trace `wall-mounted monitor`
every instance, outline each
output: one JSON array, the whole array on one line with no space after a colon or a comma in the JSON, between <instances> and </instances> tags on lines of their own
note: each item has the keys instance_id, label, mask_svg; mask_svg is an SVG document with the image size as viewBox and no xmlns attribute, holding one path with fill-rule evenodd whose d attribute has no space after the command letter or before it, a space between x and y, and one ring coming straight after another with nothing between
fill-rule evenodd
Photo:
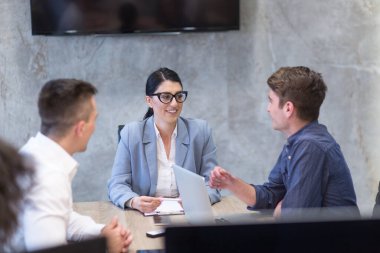
<instances>
[{"instance_id":1,"label":"wall-mounted monitor","mask_svg":"<svg viewBox=\"0 0 380 253\"><path fill-rule=\"evenodd\" d=\"M79 35L102 34L159 33L195 32L239 30L239 0L30 0L31 6L32 35Z\"/></svg>"}]
</instances>

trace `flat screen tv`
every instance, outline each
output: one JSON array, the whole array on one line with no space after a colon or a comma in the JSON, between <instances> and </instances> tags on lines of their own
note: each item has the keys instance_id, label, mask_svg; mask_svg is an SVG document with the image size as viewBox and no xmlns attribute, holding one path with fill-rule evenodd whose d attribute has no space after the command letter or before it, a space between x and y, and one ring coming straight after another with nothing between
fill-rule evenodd
<instances>
[{"instance_id":1,"label":"flat screen tv","mask_svg":"<svg viewBox=\"0 0 380 253\"><path fill-rule=\"evenodd\" d=\"M31 6L32 35L78 35L101 34L120 34L143 33L175 33L203 31L214 31L239 30L239 0L30 0Z\"/></svg>"}]
</instances>

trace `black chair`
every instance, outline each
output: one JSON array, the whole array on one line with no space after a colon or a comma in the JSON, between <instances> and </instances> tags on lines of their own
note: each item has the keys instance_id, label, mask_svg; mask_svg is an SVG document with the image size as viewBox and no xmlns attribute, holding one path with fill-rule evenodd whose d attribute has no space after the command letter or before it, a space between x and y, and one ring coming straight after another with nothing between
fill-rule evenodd
<instances>
[{"instance_id":1,"label":"black chair","mask_svg":"<svg viewBox=\"0 0 380 253\"><path fill-rule=\"evenodd\" d=\"M375 203L373 210L373 217L375 217L380 218L380 183L379 181L378 192L376 196Z\"/></svg>"},{"instance_id":2,"label":"black chair","mask_svg":"<svg viewBox=\"0 0 380 253\"><path fill-rule=\"evenodd\" d=\"M106 253L106 242L105 238L102 237L98 238L70 243L66 245L64 245L48 248L35 251L31 251L30 253L80 253L84 252L99 253Z\"/></svg>"},{"instance_id":3,"label":"black chair","mask_svg":"<svg viewBox=\"0 0 380 253\"><path fill-rule=\"evenodd\" d=\"M125 125L118 125L118 143L119 143L121 138L120 133L122 129L123 129Z\"/></svg>"}]
</instances>

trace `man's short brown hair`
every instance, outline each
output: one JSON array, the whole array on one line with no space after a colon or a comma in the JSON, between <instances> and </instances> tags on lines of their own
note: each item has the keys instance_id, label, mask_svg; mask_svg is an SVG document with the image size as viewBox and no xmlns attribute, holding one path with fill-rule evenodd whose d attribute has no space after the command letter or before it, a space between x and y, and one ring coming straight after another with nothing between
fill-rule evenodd
<instances>
[{"instance_id":1,"label":"man's short brown hair","mask_svg":"<svg viewBox=\"0 0 380 253\"><path fill-rule=\"evenodd\" d=\"M300 66L296 67L283 67L278 70L268 78L267 82L269 86L279 97L279 105L281 109L287 101L292 102L297 109L297 115L300 119L310 121L318 119L320 107L325 97L327 89L320 73L315 72L306 67Z\"/></svg>"},{"instance_id":2,"label":"man's short brown hair","mask_svg":"<svg viewBox=\"0 0 380 253\"><path fill-rule=\"evenodd\" d=\"M88 121L91 113L93 109L89 101L97 92L97 89L91 84L82 80L70 79L55 79L47 82L41 89L38 101L39 114L41 118L41 133L46 135L51 134L58 136L64 136L71 127L80 120Z\"/></svg>"}]
</instances>

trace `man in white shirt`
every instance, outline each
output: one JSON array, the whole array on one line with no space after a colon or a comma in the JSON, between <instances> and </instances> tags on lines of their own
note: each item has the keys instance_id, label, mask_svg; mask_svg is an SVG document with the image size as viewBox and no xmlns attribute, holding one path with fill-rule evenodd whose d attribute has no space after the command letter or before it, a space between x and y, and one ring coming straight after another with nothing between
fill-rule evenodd
<instances>
[{"instance_id":1,"label":"man in white shirt","mask_svg":"<svg viewBox=\"0 0 380 253\"><path fill-rule=\"evenodd\" d=\"M41 130L22 147L20 152L25 155L30 156L34 159L36 171L34 187L27 196L27 204L23 217L23 226L26 250L34 250L64 244L68 241L76 241L101 236L106 237L108 246L110 252L126 252L132 240L130 233L114 218L108 225L97 224L89 217L83 216L73 211L71 182L77 171L78 163L71 157L75 153L85 151L89 140L95 128L97 113L95 100L96 88L88 82L72 79L60 79L47 82L43 87L39 95L38 106L41 119Z\"/></svg>"}]
</instances>

